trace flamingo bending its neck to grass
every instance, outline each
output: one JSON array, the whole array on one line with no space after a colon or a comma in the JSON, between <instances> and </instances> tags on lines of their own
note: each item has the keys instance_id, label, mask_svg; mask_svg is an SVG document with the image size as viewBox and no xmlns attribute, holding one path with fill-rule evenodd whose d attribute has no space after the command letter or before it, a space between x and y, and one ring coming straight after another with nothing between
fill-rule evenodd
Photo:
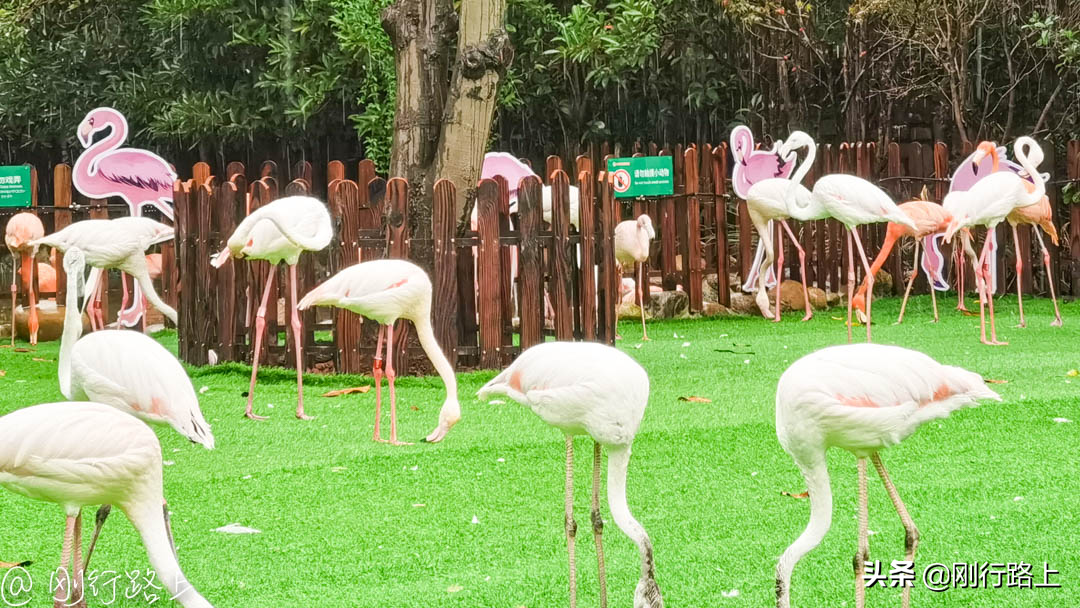
<instances>
[{"instance_id":1,"label":"flamingo bending its neck to grass","mask_svg":"<svg viewBox=\"0 0 1080 608\"><path fill-rule=\"evenodd\" d=\"M638 301L641 314L643 333L643 340L649 340L646 329L644 307L643 290L647 284L647 273L645 265L648 259L651 241L655 236L655 232L650 215L643 214L635 220L629 220L621 222L615 227L614 242L615 257L620 277L625 267L637 265L638 275L636 283Z\"/></svg>"},{"instance_id":2,"label":"flamingo bending its neck to grass","mask_svg":"<svg viewBox=\"0 0 1080 608\"><path fill-rule=\"evenodd\" d=\"M649 398L649 379L644 369L630 357L618 349L603 344L578 342L547 342L528 348L512 364L479 390L476 396L484 402L500 394L528 407L543 420L564 433L566 446L565 521L569 558L570 608L576 608L576 569L575 544L576 524L573 517L573 436L587 433L594 441L592 502L591 506L594 538L597 551L601 606L606 606L606 582L602 543L603 521L600 512L601 446L608 449L608 504L616 524L638 547L641 557L641 572L632 604L635 608L662 608L663 603L656 579L652 542L641 524L631 515L626 498L626 480L631 448Z\"/></svg>"},{"instance_id":3,"label":"flamingo bending its neck to grass","mask_svg":"<svg viewBox=\"0 0 1080 608\"><path fill-rule=\"evenodd\" d=\"M418 266L405 260L388 259L358 263L342 270L304 296L299 305L301 311L313 306L333 306L345 309L375 321L380 324L373 367L376 390L374 441L382 441L380 429L381 407L382 351L385 338L387 352L385 373L390 393L391 425L389 444L402 445L397 437L395 381L396 375L393 364L393 340L394 324L399 318L413 321L420 344L445 384L446 397L440 412L437 428L424 439L428 442L439 442L461 418L455 371L437 343L431 321L432 285L427 273Z\"/></svg>"},{"instance_id":4,"label":"flamingo bending its neck to grass","mask_svg":"<svg viewBox=\"0 0 1080 608\"><path fill-rule=\"evenodd\" d=\"M826 453L833 446L852 452L857 457L858 481L858 548L854 559L856 608L865 607L864 565L869 556L867 484L867 457L873 462L905 529L906 562L914 562L919 533L879 457L878 451L903 441L928 421L947 417L951 412L986 399L1000 400L978 374L956 367L944 365L921 353L899 347L870 344L850 344L822 349L798 359L781 375L776 392L776 432L781 445L799 467L807 483L811 518L803 533L783 552L776 569L777 608L790 608L790 577L797 562L820 543L831 526L833 507ZM911 586L903 588L902 608L909 608Z\"/></svg>"},{"instance_id":5,"label":"flamingo bending its neck to grass","mask_svg":"<svg viewBox=\"0 0 1080 608\"><path fill-rule=\"evenodd\" d=\"M907 302L920 265L920 241L937 234L943 233L951 220L951 216L945 208L938 204L925 200L914 200L897 205L916 225L915 231L905 225L892 222L888 224L885 239L877 256L872 263L867 278L878 273L896 243L901 237L912 237L915 241L915 247L912 270L907 283L897 324L902 323ZM854 305L860 322L868 322L865 313L865 300L869 282L864 280L854 298ZM932 284L931 289L934 323L939 321L935 289ZM924 257L934 244L927 241ZM927 195L924 188L923 198Z\"/></svg>"},{"instance_id":6,"label":"flamingo bending its neck to grass","mask_svg":"<svg viewBox=\"0 0 1080 608\"><path fill-rule=\"evenodd\" d=\"M163 496L161 447L154 432L138 420L107 405L88 402L61 402L38 405L18 410L0 418L0 485L27 498L58 504L65 512L66 522L54 606L86 606L82 590L85 565L82 559L82 508L99 504L112 504L122 510L141 537L157 580L168 590L170 597L186 608L213 608L184 577L178 562L169 519L169 512Z\"/></svg>"},{"instance_id":7,"label":"flamingo bending its neck to grass","mask_svg":"<svg viewBox=\"0 0 1080 608\"><path fill-rule=\"evenodd\" d=\"M993 303L993 295L986 264L991 242L991 234L998 224L1019 208L1037 204L1045 195L1045 180L1037 169L1043 158L1043 151L1032 138L1024 136L1017 139L1014 144L1014 154L1027 174L1034 180L1034 188L1029 190L1026 180L1015 173L1004 171L995 172L981 179L970 190L949 192L943 204L954 215L945 234L946 241L950 241L959 230L977 225L986 227L988 232L984 242L983 249L975 265L976 282L980 293L980 327L982 343L990 345L1003 345L1008 343L997 340ZM990 340L986 338L986 311L988 307L990 318Z\"/></svg>"},{"instance_id":8,"label":"flamingo bending its neck to grass","mask_svg":"<svg viewBox=\"0 0 1080 608\"><path fill-rule=\"evenodd\" d=\"M12 216L8 221L5 230L5 242L12 256L13 271L11 287L12 304L11 309L11 345L14 346L15 334L15 314L18 278L17 264L21 261L21 272L28 286L29 302L29 317L28 324L30 345L36 345L39 325L34 278L34 272L36 265L36 253L39 246L33 243L44 236L44 228L42 222L34 213L22 212Z\"/></svg>"},{"instance_id":9,"label":"flamingo bending its neck to grass","mask_svg":"<svg viewBox=\"0 0 1080 608\"><path fill-rule=\"evenodd\" d=\"M289 266L291 322L296 360L298 396L296 415L298 419L307 420L312 418L304 413L303 398L303 367L302 326L297 309L297 276L296 265L303 251L320 251L328 246L333 237L333 224L325 204L314 198L306 196L291 196L276 200L259 208L245 217L229 238L226 248L216 255L211 262L214 267L221 267L230 257L269 261L270 267L260 305L257 312L251 377L245 414L249 419L262 420L266 418L253 413L254 390L257 378L258 362L265 326L266 310L278 264L283 261Z\"/></svg>"}]
</instances>

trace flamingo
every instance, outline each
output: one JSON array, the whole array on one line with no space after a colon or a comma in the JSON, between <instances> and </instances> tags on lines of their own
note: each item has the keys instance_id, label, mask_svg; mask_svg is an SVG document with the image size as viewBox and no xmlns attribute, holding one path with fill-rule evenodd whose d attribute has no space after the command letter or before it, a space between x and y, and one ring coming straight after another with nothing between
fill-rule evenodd
<instances>
[{"instance_id":1,"label":"flamingo","mask_svg":"<svg viewBox=\"0 0 1080 608\"><path fill-rule=\"evenodd\" d=\"M998 224L1016 209L1036 204L1045 196L1045 180L1036 168L1043 158L1042 150L1032 138L1024 136L1014 141L1014 154L1026 172L1034 181L1034 189L1030 191L1025 184L1025 180L1015 173L1004 171L995 172L977 182L970 190L949 192L944 202L945 206L954 215L945 234L946 241L950 241L959 229L977 225L986 226L988 230L982 251L975 266L976 279L980 294L980 326L982 343L990 345L1003 345L1008 343L997 340L994 316L992 292L989 283L989 274L985 265L991 243L991 235ZM989 308L991 339L986 339L985 310ZM1032 154L1030 159L1027 150Z\"/></svg>"},{"instance_id":2,"label":"flamingo","mask_svg":"<svg viewBox=\"0 0 1080 608\"><path fill-rule=\"evenodd\" d=\"M634 608L663 608L661 593L656 581L652 544L645 530L629 511L626 498L626 478L632 443L642 419L649 395L649 379L644 369L628 355L617 349L603 344L579 342L547 342L528 348L512 364L479 390L477 396L483 402L501 394L528 407L543 420L564 433L566 446L565 519L569 558L570 608L576 608L575 522L573 516L573 436L587 433L594 440L592 501L591 505L594 539L597 551L601 607L606 606L606 580L602 544L603 521L599 509L602 446L608 450L608 501L612 516L618 526L638 547L641 557L641 575L635 590L633 604Z\"/></svg>"},{"instance_id":3,"label":"flamingo","mask_svg":"<svg viewBox=\"0 0 1080 608\"><path fill-rule=\"evenodd\" d=\"M897 240L903 237L911 237L916 240L912 272L908 280L897 323L902 323L905 309L920 263L919 251L920 241L943 232L951 220L951 214L942 206L926 200L914 200L897 205L915 224L917 228L913 230L906 226L893 222L888 223L885 239L877 256L874 260L867 278L877 273L883 265ZM869 283L864 280L854 298L853 304L860 321L866 322L865 311L865 299ZM932 303L934 315L934 322L938 322L939 318L936 302L935 288L931 286ZM931 251L934 244L927 242L924 259ZM922 267L928 267L925 259Z\"/></svg>"},{"instance_id":4,"label":"flamingo","mask_svg":"<svg viewBox=\"0 0 1080 608\"><path fill-rule=\"evenodd\" d=\"M28 324L30 344L36 346L39 326L33 276L36 255L38 247L32 243L44 236L44 228L42 222L34 213L22 212L12 216L5 227L5 242L12 256L13 272L11 287L12 309L11 346L14 346L15 336L15 314L17 287L16 255L21 259L22 274L28 285L29 301L29 317Z\"/></svg>"},{"instance_id":5,"label":"flamingo","mask_svg":"<svg viewBox=\"0 0 1080 608\"><path fill-rule=\"evenodd\" d=\"M82 507L98 504L115 504L123 511L140 535L157 578L175 600L187 608L211 608L211 604L193 588L184 576L177 561L167 506L163 497L161 446L153 431L134 418L106 405L88 402L61 402L38 405L18 410L0 418L0 484L13 492L37 500L55 503L64 509L66 521L61 562L54 606L85 606L85 600L76 590L83 585L84 564L81 557Z\"/></svg>"},{"instance_id":6,"label":"flamingo","mask_svg":"<svg viewBox=\"0 0 1080 608\"><path fill-rule=\"evenodd\" d=\"M291 324L295 348L298 392L297 419L308 420L312 418L304 413L303 400L302 326L297 309L297 279L296 264L303 251L320 251L329 245L334 233L330 215L324 203L309 196L289 196L272 202L247 215L229 238L225 249L216 255L211 262L214 267L221 267L231 257L269 261L270 266L262 299L257 313L251 377L245 416L256 421L266 419L253 413L253 402L261 343L265 329L266 309L278 264L284 261L289 267L291 295Z\"/></svg>"},{"instance_id":7,"label":"flamingo","mask_svg":"<svg viewBox=\"0 0 1080 608\"><path fill-rule=\"evenodd\" d=\"M94 332L81 338L82 322L77 300L85 264L85 256L78 247L70 247L64 255L64 269L67 276L67 289L64 326L59 356L58 374L61 393L69 400L87 400L109 405L152 424L168 424L187 439L208 449L214 449L214 439L210 426L202 414L195 391L185 371L175 357L156 341L140 332L121 330L106 330ZM103 505L96 519L96 527L87 557L88 562L101 528L109 514L110 505Z\"/></svg>"},{"instance_id":8,"label":"flamingo","mask_svg":"<svg viewBox=\"0 0 1080 608\"><path fill-rule=\"evenodd\" d=\"M92 323L96 320L96 327L103 328L104 324L100 306L100 293L106 287L102 270L117 269L134 277L149 302L176 325L178 319L176 310L164 302L155 290L147 267L146 250L156 244L174 239L174 228L145 217L122 217L110 220L100 219L84 220L32 242L37 245L50 246L65 253L70 247L77 247L82 250L87 264L93 267L86 287L91 296L86 299Z\"/></svg>"},{"instance_id":9,"label":"flamingo","mask_svg":"<svg viewBox=\"0 0 1080 608\"><path fill-rule=\"evenodd\" d=\"M783 552L776 569L777 608L790 608L790 579L795 564L820 543L832 524L832 497L826 458L827 448L838 447L852 452L858 460L858 550L854 559L856 608L865 605L864 565L868 557L867 457L871 459L905 528L906 561L913 562L919 533L877 453L911 436L925 422L946 417L954 410L975 405L982 399L1002 399L986 386L979 374L939 363L923 353L899 347L870 344L851 344L825 348L807 355L793 363L779 379L776 397L776 431L780 443L801 471L807 484L810 504L810 521L802 534ZM902 606L909 607L911 586L903 588Z\"/></svg>"},{"instance_id":10,"label":"flamingo","mask_svg":"<svg viewBox=\"0 0 1080 608\"><path fill-rule=\"evenodd\" d=\"M859 236L856 231L856 227L863 224L887 221L899 223L914 231L918 229L910 218L904 214L885 192L867 180L846 174L831 174L819 178L814 185L811 199L795 198L796 206L806 210L813 201L822 206L829 215L844 224L848 230L848 286L847 325L849 343L852 338L852 316L855 276L855 250L852 245L853 240L867 274L868 292L866 308L867 342L871 341L871 310L872 288L874 279Z\"/></svg>"},{"instance_id":11,"label":"flamingo","mask_svg":"<svg viewBox=\"0 0 1080 608\"><path fill-rule=\"evenodd\" d=\"M764 317L774 316L769 309L766 275L774 260L772 221L778 220L791 241L798 250L805 305L804 321L811 319L813 314L806 282L805 253L786 221L790 217L803 221L823 219L829 215L820 204L812 200L811 192L800 184L813 165L816 154L816 144L809 135L801 131L794 131L781 145L778 153L780 158L788 159L789 167L794 161L793 152L799 148L806 148L808 153L791 178L775 177L761 179L751 185L745 196L750 217L759 235L759 246L766 252L756 273L758 280L758 290L755 299ZM780 291L778 287L776 297L775 323L780 321ZM784 251L782 244L779 248L779 259L778 268L782 274ZM796 197L806 204L805 208L795 204Z\"/></svg>"},{"instance_id":12,"label":"flamingo","mask_svg":"<svg viewBox=\"0 0 1080 608\"><path fill-rule=\"evenodd\" d=\"M643 340L649 340L646 329L645 322L643 291L647 276L645 264L648 258L651 239L655 238L655 232L650 216L642 213L636 220L629 220L621 222L615 227L614 242L615 257L620 277L624 267L638 264L638 278L636 282L638 302L640 307L643 332Z\"/></svg>"},{"instance_id":13,"label":"flamingo","mask_svg":"<svg viewBox=\"0 0 1080 608\"><path fill-rule=\"evenodd\" d=\"M1062 326L1062 319L1056 298L1053 275L1051 274L1049 253L1044 243L1040 230L1045 231L1055 246L1059 243L1058 233L1053 223L1053 216L1048 197L1043 196L1038 203L1031 205L1014 209L1005 219L1011 226L1016 254L1017 291L1020 316L1019 327L1026 327L1026 322L1024 318L1020 280L1023 265L1017 230L1018 225L1031 225L1041 250L1043 263L1046 269L1047 279L1055 311L1055 320L1051 322L1051 326L1058 327Z\"/></svg>"},{"instance_id":14,"label":"flamingo","mask_svg":"<svg viewBox=\"0 0 1080 608\"><path fill-rule=\"evenodd\" d=\"M342 270L304 296L299 305L301 311L313 306L333 306L342 308L376 321L380 325L373 365L376 393L374 441L382 441L380 430L381 406L382 353L384 333L387 347L386 368L385 372L390 392L391 426L389 444L405 445L397 439L396 415L395 372L393 365L393 325L399 318L413 321L420 344L445 384L446 398L440 411L438 427L424 439L428 442L439 442L461 418L457 394L456 376L452 366L438 345L430 319L431 313L432 285L426 271L406 260L388 259L358 263Z\"/></svg>"}]
</instances>

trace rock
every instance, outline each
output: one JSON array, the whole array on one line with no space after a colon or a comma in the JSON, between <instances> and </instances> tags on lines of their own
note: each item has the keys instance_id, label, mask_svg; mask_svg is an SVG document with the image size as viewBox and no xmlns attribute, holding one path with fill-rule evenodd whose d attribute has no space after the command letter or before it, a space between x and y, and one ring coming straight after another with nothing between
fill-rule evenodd
<instances>
[{"instance_id":1,"label":"rock","mask_svg":"<svg viewBox=\"0 0 1080 608\"><path fill-rule=\"evenodd\" d=\"M63 330L64 317L66 308L62 306L57 307L52 301L43 301L38 303L38 318L39 322L38 341L42 342L59 340ZM28 324L29 318L28 310L21 305L15 308L15 326L16 336L23 340L29 340ZM88 316L83 313L82 317L84 334L89 333L91 329Z\"/></svg>"},{"instance_id":2,"label":"rock","mask_svg":"<svg viewBox=\"0 0 1080 608\"><path fill-rule=\"evenodd\" d=\"M819 310L828 308L828 297L825 291L819 288L811 286L808 289L812 308Z\"/></svg>"},{"instance_id":3,"label":"rock","mask_svg":"<svg viewBox=\"0 0 1080 608\"><path fill-rule=\"evenodd\" d=\"M884 270L880 270L875 274L874 293L874 297L880 297L890 295L892 294L893 286L893 278L891 274Z\"/></svg>"},{"instance_id":4,"label":"rock","mask_svg":"<svg viewBox=\"0 0 1080 608\"><path fill-rule=\"evenodd\" d=\"M640 308L636 303L630 302L620 302L617 307L617 318L620 320L640 320L641 316Z\"/></svg>"},{"instance_id":5,"label":"rock","mask_svg":"<svg viewBox=\"0 0 1080 608\"><path fill-rule=\"evenodd\" d=\"M654 293L650 301L646 306L646 312L648 317L654 319L662 319L685 318L689 317L689 297L685 292L679 291L662 291L664 292Z\"/></svg>"},{"instance_id":6,"label":"rock","mask_svg":"<svg viewBox=\"0 0 1080 608\"><path fill-rule=\"evenodd\" d=\"M724 316L738 316L738 314L732 309L716 302L705 302L702 313L705 317Z\"/></svg>"},{"instance_id":7,"label":"rock","mask_svg":"<svg viewBox=\"0 0 1080 608\"><path fill-rule=\"evenodd\" d=\"M715 303L719 301L718 278L716 272L705 276L702 282L702 293L704 302Z\"/></svg>"},{"instance_id":8,"label":"rock","mask_svg":"<svg viewBox=\"0 0 1080 608\"><path fill-rule=\"evenodd\" d=\"M840 305L844 298L843 294L836 292L826 292L826 300L828 307L832 307Z\"/></svg>"},{"instance_id":9,"label":"rock","mask_svg":"<svg viewBox=\"0 0 1080 608\"><path fill-rule=\"evenodd\" d=\"M780 283L781 307L781 311L796 311L805 309L805 299L803 295L801 282L788 279ZM775 303L776 295L776 289L775 287L769 291L769 298L771 303Z\"/></svg>"},{"instance_id":10,"label":"rock","mask_svg":"<svg viewBox=\"0 0 1080 608\"><path fill-rule=\"evenodd\" d=\"M732 293L730 297L731 309L738 314L749 315L761 315L760 311L754 299L754 294L740 293Z\"/></svg>"}]
</instances>

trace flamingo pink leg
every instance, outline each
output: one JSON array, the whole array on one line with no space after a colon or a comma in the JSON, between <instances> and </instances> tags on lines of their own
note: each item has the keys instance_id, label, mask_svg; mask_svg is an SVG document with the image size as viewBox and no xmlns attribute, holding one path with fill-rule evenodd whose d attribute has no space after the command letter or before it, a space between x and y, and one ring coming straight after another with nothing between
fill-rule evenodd
<instances>
[{"instance_id":1,"label":"flamingo pink leg","mask_svg":"<svg viewBox=\"0 0 1080 608\"><path fill-rule=\"evenodd\" d=\"M852 323L853 319L853 304L855 276L854 263L854 249L852 241L851 231L849 229L847 238L848 260L848 270L847 274L848 282L847 312L848 344L852 343L853 339ZM869 303L869 292L867 299Z\"/></svg>"},{"instance_id":2,"label":"flamingo pink leg","mask_svg":"<svg viewBox=\"0 0 1080 608\"><path fill-rule=\"evenodd\" d=\"M871 342L871 328L872 324L871 309L874 280L873 273L862 245L861 240L855 228L850 229L867 276L866 281L867 285L866 300L866 315L867 343Z\"/></svg>"},{"instance_id":3,"label":"flamingo pink leg","mask_svg":"<svg viewBox=\"0 0 1080 608\"><path fill-rule=\"evenodd\" d=\"M15 341L15 316L14 312L16 307L17 302L18 263L13 254L12 259L13 266L12 281L10 289L11 293L11 346L14 347Z\"/></svg>"},{"instance_id":4,"label":"flamingo pink leg","mask_svg":"<svg viewBox=\"0 0 1080 608\"><path fill-rule=\"evenodd\" d=\"M66 519L61 561L60 567L57 571L58 580L54 598L54 608L69 608L68 602L74 597L70 572L70 565L76 521L76 517L68 516Z\"/></svg>"},{"instance_id":5,"label":"flamingo pink leg","mask_svg":"<svg viewBox=\"0 0 1080 608\"><path fill-rule=\"evenodd\" d=\"M1055 311L1055 319L1050 326L1057 327L1063 326L1062 320L1055 294L1053 274L1051 274L1050 259L1050 255L1042 239L1041 232L1037 229L1033 229L1038 240L1041 250L1044 264L1046 271L1047 281L1051 295Z\"/></svg>"},{"instance_id":6,"label":"flamingo pink leg","mask_svg":"<svg viewBox=\"0 0 1080 608\"><path fill-rule=\"evenodd\" d=\"M76 601L73 608L86 608L85 589L85 579L84 570L82 562L82 515L81 510L76 518L74 530L72 570L73 570L75 581L73 587L75 594Z\"/></svg>"},{"instance_id":7,"label":"flamingo pink leg","mask_svg":"<svg viewBox=\"0 0 1080 608\"><path fill-rule=\"evenodd\" d=\"M36 269L37 263L33 256L25 254L29 271L29 305L28 326L30 341L30 345L36 345L39 327L36 291Z\"/></svg>"},{"instance_id":8,"label":"flamingo pink leg","mask_svg":"<svg viewBox=\"0 0 1080 608\"><path fill-rule=\"evenodd\" d=\"M624 270L620 264L616 262L616 270L618 281L622 281L624 274ZM621 340L622 338L618 331L618 320L616 317L616 321L615 340ZM619 300L621 303L621 296ZM546 298L546 291L545 296ZM640 303L640 297L639 300Z\"/></svg>"},{"instance_id":9,"label":"flamingo pink leg","mask_svg":"<svg viewBox=\"0 0 1080 608\"><path fill-rule=\"evenodd\" d=\"M913 269L909 277L905 291L898 319L896 324L902 324L904 314L911 290L919 268L919 251L920 243L918 237L915 240L915 252L914 256ZM931 293L933 290L932 285L931 287Z\"/></svg>"},{"instance_id":10,"label":"flamingo pink leg","mask_svg":"<svg viewBox=\"0 0 1080 608\"><path fill-rule=\"evenodd\" d=\"M373 440L382 442L380 434L381 406L381 381L383 377L383 366L382 349L386 326L380 324L378 334L376 352L373 361L373 375L375 383L376 397L374 435Z\"/></svg>"},{"instance_id":11,"label":"flamingo pink leg","mask_svg":"<svg viewBox=\"0 0 1080 608\"><path fill-rule=\"evenodd\" d=\"M930 293L932 300L932 304L934 317L933 322L935 323L939 322L939 318L938 309L936 301L936 290L931 284ZM924 249L923 255L924 259L927 254ZM918 271L916 268L916 272Z\"/></svg>"},{"instance_id":12,"label":"flamingo pink leg","mask_svg":"<svg viewBox=\"0 0 1080 608\"><path fill-rule=\"evenodd\" d=\"M1023 265L1017 227L1015 224L1011 226L1016 256L1015 266L1016 276L1016 286L1018 298L1018 303L1020 319L1017 327L1022 328L1026 328L1026 323L1023 309L1022 280L1021 282Z\"/></svg>"},{"instance_id":13,"label":"flamingo pink leg","mask_svg":"<svg viewBox=\"0 0 1080 608\"><path fill-rule=\"evenodd\" d=\"M409 443L401 442L397 439L396 418L396 402L395 383L396 373L393 367L393 356L394 344L393 340L394 330L393 323L387 325L387 342L386 375L388 383L390 398L391 436L389 443L393 445L410 445Z\"/></svg>"},{"instance_id":14,"label":"flamingo pink leg","mask_svg":"<svg viewBox=\"0 0 1080 608\"><path fill-rule=\"evenodd\" d=\"M108 282L108 271L103 269L100 275L99 281L94 298L92 314L96 317L98 329L104 329L105 325L102 307L102 301Z\"/></svg>"},{"instance_id":15,"label":"flamingo pink leg","mask_svg":"<svg viewBox=\"0 0 1080 608\"><path fill-rule=\"evenodd\" d=\"M649 340L646 329L644 307L644 288L646 272L645 271L645 265L642 261L638 263L639 273L639 280L637 284L637 292L639 308L641 313L643 332L643 341L647 341Z\"/></svg>"},{"instance_id":16,"label":"flamingo pink leg","mask_svg":"<svg viewBox=\"0 0 1080 608\"><path fill-rule=\"evenodd\" d=\"M314 418L304 413L303 398L303 343L302 326L297 307L298 302L297 293L297 267L293 263L290 267L291 311L291 326L294 342L294 348L296 355L298 398L298 402L296 415L299 420L310 420Z\"/></svg>"},{"instance_id":17,"label":"flamingo pink leg","mask_svg":"<svg viewBox=\"0 0 1080 608\"><path fill-rule=\"evenodd\" d=\"M990 249L990 240L989 231L994 228L990 227L981 253L979 257L977 278L981 279L982 286L980 300L980 312L982 339L984 344L993 345L1006 345L1006 342L998 341L996 337L996 329L993 304L993 296L991 289L989 271L986 263ZM990 324L990 340L986 341L985 328L985 314L983 310L984 306L989 310Z\"/></svg>"},{"instance_id":18,"label":"flamingo pink leg","mask_svg":"<svg viewBox=\"0 0 1080 608\"><path fill-rule=\"evenodd\" d=\"M122 299L119 312L118 311L117 328L121 327L121 319L129 301L127 274L121 270L122 294Z\"/></svg>"},{"instance_id":19,"label":"flamingo pink leg","mask_svg":"<svg viewBox=\"0 0 1080 608\"><path fill-rule=\"evenodd\" d=\"M781 318L781 287L783 282L784 272L784 254L785 248L783 242L783 234L778 232L776 239L777 250L776 283L775 307L774 316L774 322L780 322Z\"/></svg>"},{"instance_id":20,"label":"flamingo pink leg","mask_svg":"<svg viewBox=\"0 0 1080 608\"><path fill-rule=\"evenodd\" d=\"M965 294L964 289L964 254L962 246L958 246L955 252L956 261L957 277L958 302L956 310L966 312L967 310L964 299ZM976 282L978 285L978 280L976 277Z\"/></svg>"},{"instance_id":21,"label":"flamingo pink leg","mask_svg":"<svg viewBox=\"0 0 1080 608\"><path fill-rule=\"evenodd\" d=\"M272 289L274 277L277 269L276 265L271 264L267 277L263 295L256 317L255 328L255 340L252 358L252 372L245 415L248 418L255 420L265 420L267 417L255 415L253 409L254 390L257 378L257 373L262 341L266 326L265 320L267 305Z\"/></svg>"},{"instance_id":22,"label":"flamingo pink leg","mask_svg":"<svg viewBox=\"0 0 1080 608\"><path fill-rule=\"evenodd\" d=\"M806 276L805 253L786 221L781 219L781 224L798 252L800 263L800 275L804 298L805 308L806 314L802 320L805 321L809 320L813 317L813 313L808 291Z\"/></svg>"}]
</instances>

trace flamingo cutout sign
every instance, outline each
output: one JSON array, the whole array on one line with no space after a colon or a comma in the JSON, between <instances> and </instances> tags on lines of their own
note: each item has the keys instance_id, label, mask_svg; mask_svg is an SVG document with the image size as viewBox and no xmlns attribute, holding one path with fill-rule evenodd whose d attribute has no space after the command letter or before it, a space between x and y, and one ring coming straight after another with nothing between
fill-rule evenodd
<instances>
[{"instance_id":1,"label":"flamingo cutout sign","mask_svg":"<svg viewBox=\"0 0 1080 608\"><path fill-rule=\"evenodd\" d=\"M78 158L73 169L73 185L82 195L92 198L120 197L129 207L131 216L142 216L142 207L151 206L157 209L171 221L174 217L171 192L178 175L167 161L150 151L134 148L121 148L129 132L127 120L118 110L107 107L99 107L90 111L78 126L77 137L85 150ZM145 309L141 290L136 282L131 307L120 311L120 323L130 328L138 322ZM94 135L109 129L108 135L94 144Z\"/></svg>"}]
</instances>

